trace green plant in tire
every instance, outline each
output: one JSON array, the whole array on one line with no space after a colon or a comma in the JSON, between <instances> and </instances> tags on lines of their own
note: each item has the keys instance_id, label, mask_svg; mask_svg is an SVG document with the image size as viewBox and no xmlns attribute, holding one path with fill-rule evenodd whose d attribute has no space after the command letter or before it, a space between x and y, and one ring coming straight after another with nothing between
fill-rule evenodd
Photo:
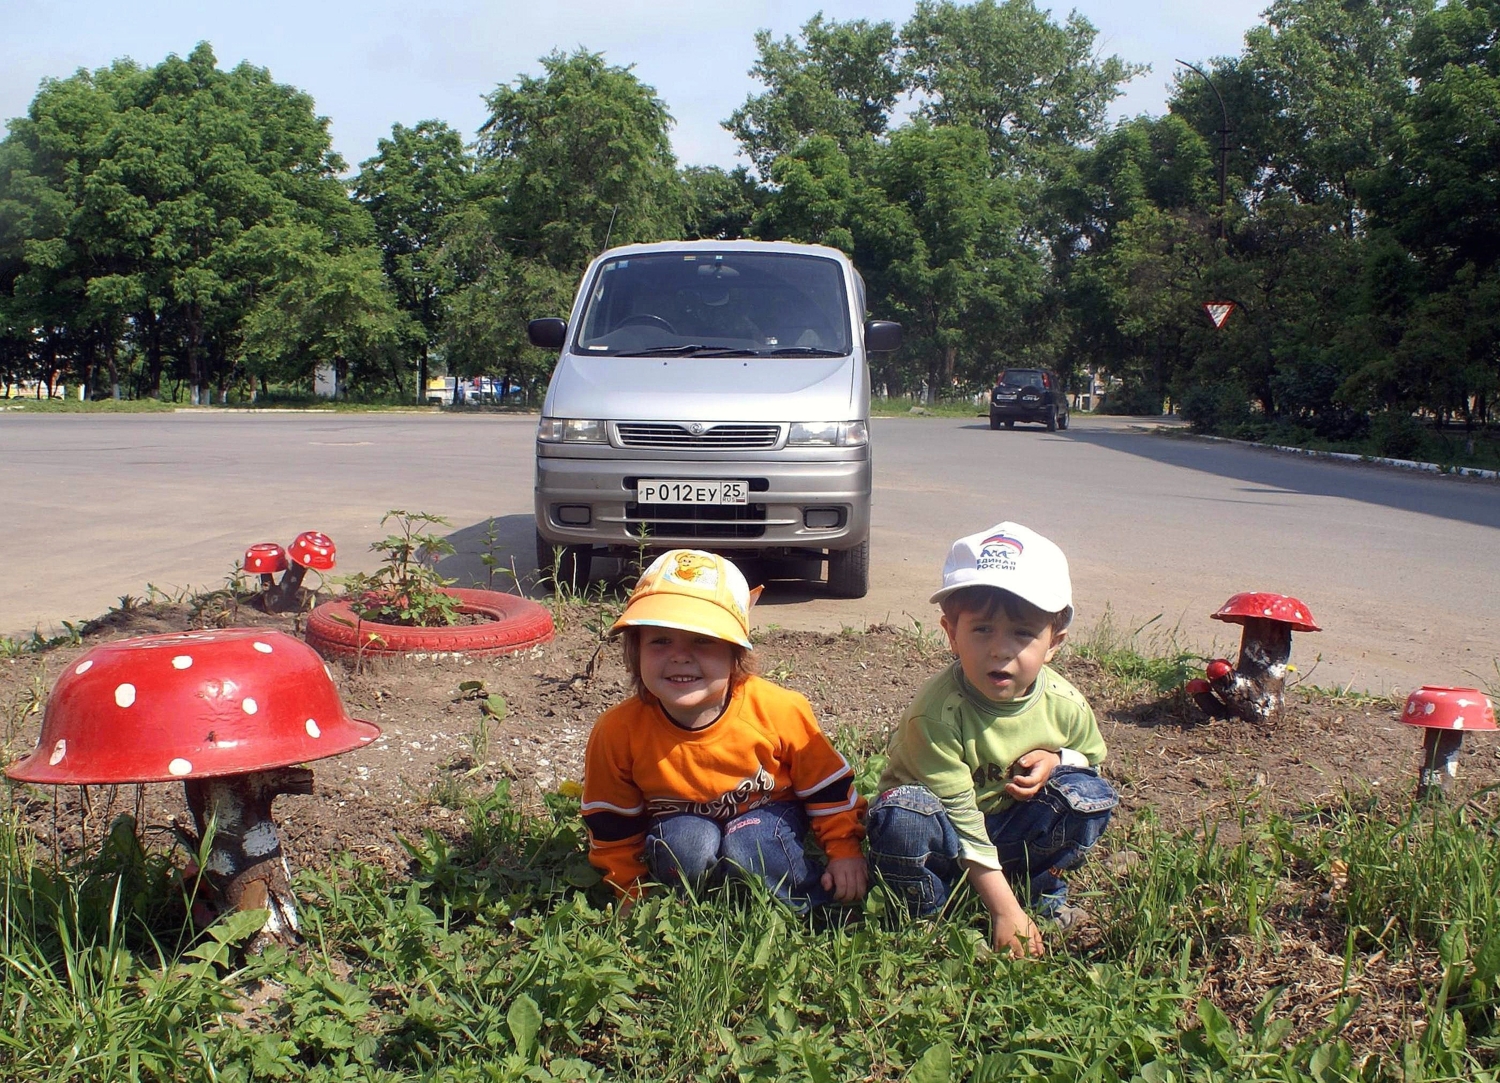
<instances>
[{"instance_id":1,"label":"green plant in tire","mask_svg":"<svg viewBox=\"0 0 1500 1083\"><path fill-rule=\"evenodd\" d=\"M355 599L354 609L361 619L387 624L422 627L458 624L462 602L445 589L457 582L436 572L435 562L454 552L454 547L445 537L433 531L433 527L451 525L445 517L393 508L381 520L381 526L394 519L398 530L381 540L371 543L370 550L383 554L383 566L372 573L351 578L348 591Z\"/></svg>"}]
</instances>

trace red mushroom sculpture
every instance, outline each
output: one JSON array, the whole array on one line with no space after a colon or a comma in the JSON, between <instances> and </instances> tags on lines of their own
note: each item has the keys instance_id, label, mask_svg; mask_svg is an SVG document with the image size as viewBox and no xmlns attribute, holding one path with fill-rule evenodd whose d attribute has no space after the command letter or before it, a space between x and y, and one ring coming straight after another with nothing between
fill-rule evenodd
<instances>
[{"instance_id":1,"label":"red mushroom sculpture","mask_svg":"<svg viewBox=\"0 0 1500 1083\"><path fill-rule=\"evenodd\" d=\"M349 717L319 656L298 638L270 630L236 628L119 640L92 648L62 674L49 697L36 750L5 770L13 780L46 784L106 784L181 781L200 836L215 824L204 873L209 891L223 909L267 909L270 914L256 944L295 942L299 923L271 804L279 793L312 793L312 771L295 765L362 747L379 736L378 726Z\"/></svg>"},{"instance_id":2,"label":"red mushroom sculpture","mask_svg":"<svg viewBox=\"0 0 1500 1083\"><path fill-rule=\"evenodd\" d=\"M288 563L285 550L277 543L257 543L250 546L246 551L243 562L243 568L248 574L259 575L265 596L269 596L275 582L274 575L287 569Z\"/></svg>"},{"instance_id":3,"label":"red mushroom sculpture","mask_svg":"<svg viewBox=\"0 0 1500 1083\"><path fill-rule=\"evenodd\" d=\"M336 562L336 548L333 541L326 534L316 531L307 531L297 535L285 552L291 563L282 577L271 600L273 609L287 609L295 606L303 578L308 570L324 572L334 569Z\"/></svg>"},{"instance_id":4,"label":"red mushroom sculpture","mask_svg":"<svg viewBox=\"0 0 1500 1083\"><path fill-rule=\"evenodd\" d=\"M1237 664L1219 658L1208 663L1206 680L1200 678L1189 681L1186 689L1203 711L1213 718L1238 717L1247 722L1267 723L1280 712L1293 631L1320 631L1307 607L1296 598L1267 592L1247 592L1233 595L1211 618L1244 626Z\"/></svg>"},{"instance_id":5,"label":"red mushroom sculpture","mask_svg":"<svg viewBox=\"0 0 1500 1083\"><path fill-rule=\"evenodd\" d=\"M1450 782L1457 775L1457 757L1466 730L1496 730L1495 710L1487 697L1477 689L1464 687L1424 686L1409 694L1401 718L1402 723L1424 728L1423 759L1417 790L1418 799L1443 796Z\"/></svg>"}]
</instances>

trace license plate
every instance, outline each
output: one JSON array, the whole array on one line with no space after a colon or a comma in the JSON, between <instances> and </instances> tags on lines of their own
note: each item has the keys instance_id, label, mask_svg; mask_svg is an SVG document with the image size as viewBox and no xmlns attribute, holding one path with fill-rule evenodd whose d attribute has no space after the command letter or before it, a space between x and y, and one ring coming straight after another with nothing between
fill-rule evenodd
<instances>
[{"instance_id":1,"label":"license plate","mask_svg":"<svg viewBox=\"0 0 1500 1083\"><path fill-rule=\"evenodd\" d=\"M747 503L748 482L744 480L641 479L637 485L637 502L643 504L695 504L742 505Z\"/></svg>"}]
</instances>

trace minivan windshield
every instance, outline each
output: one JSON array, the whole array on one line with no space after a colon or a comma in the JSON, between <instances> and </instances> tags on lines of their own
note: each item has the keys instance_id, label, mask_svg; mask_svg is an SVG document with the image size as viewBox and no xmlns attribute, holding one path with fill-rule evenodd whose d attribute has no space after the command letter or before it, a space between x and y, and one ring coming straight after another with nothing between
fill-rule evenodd
<instances>
[{"instance_id":1,"label":"minivan windshield","mask_svg":"<svg viewBox=\"0 0 1500 1083\"><path fill-rule=\"evenodd\" d=\"M574 346L575 352L607 356L691 356L698 357L759 356L845 356L852 350L843 268L837 260L788 252L649 252L602 262L590 287Z\"/></svg>"}]
</instances>

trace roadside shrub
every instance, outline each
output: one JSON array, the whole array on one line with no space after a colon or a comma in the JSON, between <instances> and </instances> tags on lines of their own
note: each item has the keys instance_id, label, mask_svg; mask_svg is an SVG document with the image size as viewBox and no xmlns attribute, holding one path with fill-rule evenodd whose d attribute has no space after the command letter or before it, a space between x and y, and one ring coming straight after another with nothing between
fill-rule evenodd
<instances>
[{"instance_id":1,"label":"roadside shrub","mask_svg":"<svg viewBox=\"0 0 1500 1083\"><path fill-rule=\"evenodd\" d=\"M1398 411L1385 411L1375 416L1370 427L1370 445L1375 453L1382 456L1405 459L1415 458L1422 446L1424 437L1422 426L1411 414Z\"/></svg>"},{"instance_id":2,"label":"roadside shrub","mask_svg":"<svg viewBox=\"0 0 1500 1083\"><path fill-rule=\"evenodd\" d=\"M1102 396L1098 408L1098 412L1111 415L1127 415L1152 416L1161 415L1164 397L1160 390L1138 385L1126 385L1120 388L1111 390Z\"/></svg>"},{"instance_id":3,"label":"roadside shrub","mask_svg":"<svg viewBox=\"0 0 1500 1083\"><path fill-rule=\"evenodd\" d=\"M1193 431L1201 433L1221 433L1228 429L1249 423L1252 418L1248 394L1244 386L1236 382L1218 382L1210 384L1198 384L1187 389L1179 399L1179 411L1182 417L1190 422Z\"/></svg>"}]
</instances>

